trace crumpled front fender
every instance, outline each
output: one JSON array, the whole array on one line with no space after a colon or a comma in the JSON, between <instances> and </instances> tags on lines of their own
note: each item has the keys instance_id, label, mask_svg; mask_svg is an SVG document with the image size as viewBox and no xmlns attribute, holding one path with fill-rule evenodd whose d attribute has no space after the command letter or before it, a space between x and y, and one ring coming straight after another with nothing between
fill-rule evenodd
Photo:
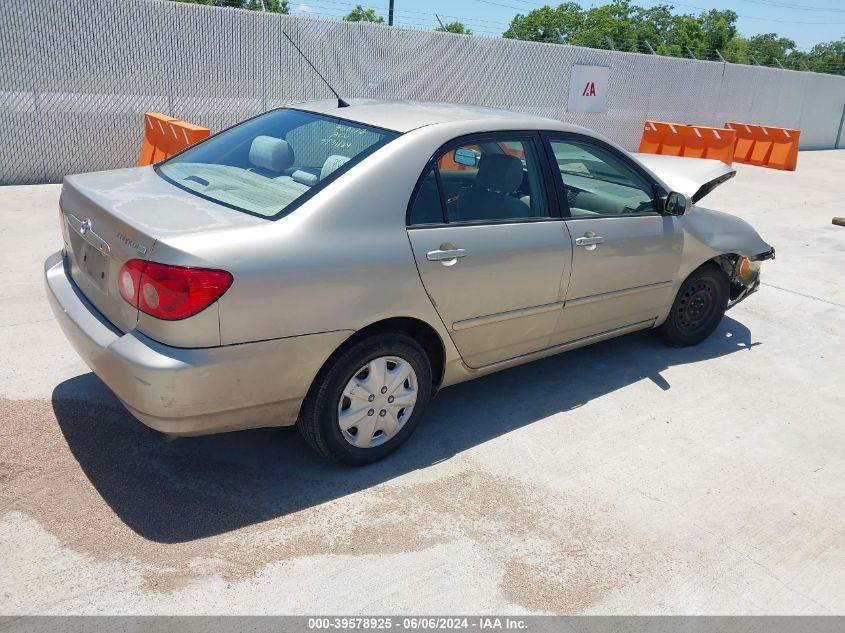
<instances>
[{"instance_id":1,"label":"crumpled front fender","mask_svg":"<svg viewBox=\"0 0 845 633\"><path fill-rule=\"evenodd\" d=\"M753 260L770 259L774 257L774 250L772 246L763 240L754 228L743 219L733 215L700 207L694 207L685 217L685 228L691 236L711 249L720 253L735 253Z\"/></svg>"}]
</instances>

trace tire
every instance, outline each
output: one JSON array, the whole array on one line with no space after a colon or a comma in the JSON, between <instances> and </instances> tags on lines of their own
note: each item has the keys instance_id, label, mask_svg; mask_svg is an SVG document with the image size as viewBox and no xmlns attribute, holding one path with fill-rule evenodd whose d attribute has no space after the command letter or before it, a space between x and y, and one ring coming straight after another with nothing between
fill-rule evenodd
<instances>
[{"instance_id":1,"label":"tire","mask_svg":"<svg viewBox=\"0 0 845 633\"><path fill-rule=\"evenodd\" d=\"M306 442L322 456L348 465L361 466L380 460L401 446L416 428L426 409L432 393L432 370L426 353L414 339L402 333L384 333L370 336L351 345L330 362L317 377L304 402L297 425ZM402 377L409 367L412 371L406 379ZM366 443L367 433L371 431L371 439ZM351 420L357 420L356 425L349 426ZM404 406L413 398L413 405Z\"/></svg>"},{"instance_id":2,"label":"tire","mask_svg":"<svg viewBox=\"0 0 845 633\"><path fill-rule=\"evenodd\" d=\"M693 346L705 340L718 326L726 310L729 297L729 280L723 271L716 264L706 264L693 272L682 284L676 297L669 315L664 323L656 329L657 334L668 344L676 347Z\"/></svg>"}]
</instances>

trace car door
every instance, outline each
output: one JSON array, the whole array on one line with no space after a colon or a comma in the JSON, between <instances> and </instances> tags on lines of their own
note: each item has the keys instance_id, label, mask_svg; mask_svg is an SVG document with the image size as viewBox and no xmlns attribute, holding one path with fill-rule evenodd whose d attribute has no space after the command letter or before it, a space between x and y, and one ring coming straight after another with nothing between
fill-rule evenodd
<instances>
[{"instance_id":1,"label":"car door","mask_svg":"<svg viewBox=\"0 0 845 633\"><path fill-rule=\"evenodd\" d=\"M564 306L551 341L553 345L631 326L647 327L672 301L672 289L681 261L683 234L677 217L660 215L657 186L641 168L621 151L599 140L576 134L550 133L545 138L547 151L573 243L572 271Z\"/></svg>"},{"instance_id":2,"label":"car door","mask_svg":"<svg viewBox=\"0 0 845 633\"><path fill-rule=\"evenodd\" d=\"M478 135L455 140L435 156L420 179L408 209L408 234L422 282L467 366L477 368L546 348L555 329L564 300L571 259L571 241L554 197L548 165L542 158L539 135L522 132Z\"/></svg>"}]
</instances>

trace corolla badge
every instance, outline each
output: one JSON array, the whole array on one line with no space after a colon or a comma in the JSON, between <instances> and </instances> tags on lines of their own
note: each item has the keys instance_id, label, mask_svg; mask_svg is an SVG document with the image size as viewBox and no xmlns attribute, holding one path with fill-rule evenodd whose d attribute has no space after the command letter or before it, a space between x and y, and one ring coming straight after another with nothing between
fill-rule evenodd
<instances>
[{"instance_id":1,"label":"corolla badge","mask_svg":"<svg viewBox=\"0 0 845 633\"><path fill-rule=\"evenodd\" d=\"M119 231L117 234L118 239L129 246L136 249L138 253L142 256L146 254L147 248L143 245L132 239Z\"/></svg>"},{"instance_id":2,"label":"corolla badge","mask_svg":"<svg viewBox=\"0 0 845 633\"><path fill-rule=\"evenodd\" d=\"M79 230L81 235L84 235L89 232L92 228L92 223L90 218L85 218L82 222Z\"/></svg>"}]
</instances>

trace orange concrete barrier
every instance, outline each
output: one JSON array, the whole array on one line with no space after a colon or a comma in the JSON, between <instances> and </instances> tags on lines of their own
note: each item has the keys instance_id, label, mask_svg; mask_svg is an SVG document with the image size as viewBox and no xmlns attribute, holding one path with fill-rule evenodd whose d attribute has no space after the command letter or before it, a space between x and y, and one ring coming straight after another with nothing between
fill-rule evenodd
<instances>
[{"instance_id":1,"label":"orange concrete barrier","mask_svg":"<svg viewBox=\"0 0 845 633\"><path fill-rule=\"evenodd\" d=\"M800 134L800 130L781 128L768 128L774 137L772 149L767 166L772 168L784 170L793 171L797 168L797 163Z\"/></svg>"},{"instance_id":2,"label":"orange concrete barrier","mask_svg":"<svg viewBox=\"0 0 845 633\"><path fill-rule=\"evenodd\" d=\"M168 147L170 155L177 153L210 135L210 129L182 121L174 121L169 122L171 138L169 140Z\"/></svg>"},{"instance_id":3,"label":"orange concrete barrier","mask_svg":"<svg viewBox=\"0 0 845 633\"><path fill-rule=\"evenodd\" d=\"M754 138L754 143L748 163L759 166L766 166L770 156L773 143L772 139L766 127L755 125L748 125Z\"/></svg>"},{"instance_id":4,"label":"orange concrete barrier","mask_svg":"<svg viewBox=\"0 0 845 633\"><path fill-rule=\"evenodd\" d=\"M209 136L211 131L206 128L175 119L161 113L149 112L145 114L145 124L138 166L148 165L162 160Z\"/></svg>"},{"instance_id":5,"label":"orange concrete barrier","mask_svg":"<svg viewBox=\"0 0 845 633\"><path fill-rule=\"evenodd\" d=\"M729 165L732 163L735 135L732 130L654 121L646 121L639 149L643 153L649 153L715 159L721 160Z\"/></svg>"},{"instance_id":6,"label":"orange concrete barrier","mask_svg":"<svg viewBox=\"0 0 845 633\"><path fill-rule=\"evenodd\" d=\"M686 126L679 124L656 121L646 121L645 123L639 151L643 153L650 153L680 156L683 148L680 129Z\"/></svg>"},{"instance_id":7,"label":"orange concrete barrier","mask_svg":"<svg viewBox=\"0 0 845 633\"><path fill-rule=\"evenodd\" d=\"M165 158L166 154L164 148L166 141L167 134L169 130L168 124L173 118L163 114L154 112L147 112L144 117L145 121L144 126L144 132L141 149L139 157L138 166L149 165Z\"/></svg>"},{"instance_id":8,"label":"orange concrete barrier","mask_svg":"<svg viewBox=\"0 0 845 633\"><path fill-rule=\"evenodd\" d=\"M737 139L734 149L734 159L739 162L778 169L794 171L797 166L797 158L800 135L800 130L780 128L735 122L729 122L724 125L736 131Z\"/></svg>"},{"instance_id":9,"label":"orange concrete barrier","mask_svg":"<svg viewBox=\"0 0 845 633\"><path fill-rule=\"evenodd\" d=\"M681 133L683 144L682 156L712 159L720 160L728 165L732 165L733 155L733 147L736 137L735 132L730 129L691 125L693 126L683 126Z\"/></svg>"}]
</instances>

